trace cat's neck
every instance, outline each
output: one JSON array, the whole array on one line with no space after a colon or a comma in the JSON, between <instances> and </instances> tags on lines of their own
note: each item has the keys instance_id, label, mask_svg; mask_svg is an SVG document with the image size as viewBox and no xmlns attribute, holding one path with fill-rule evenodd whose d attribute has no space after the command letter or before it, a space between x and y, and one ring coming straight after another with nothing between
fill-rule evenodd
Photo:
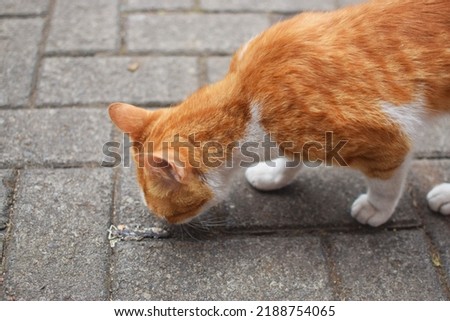
<instances>
[{"instance_id":1,"label":"cat's neck","mask_svg":"<svg viewBox=\"0 0 450 321\"><path fill-rule=\"evenodd\" d=\"M252 118L250 102L249 100L240 89L237 78L234 73L230 73L222 80L218 82L204 87L199 90L179 106L174 108L171 121L175 120L177 123L172 126L183 136L195 135L196 141L203 143L211 141L226 145L243 138L247 127Z\"/></svg>"}]
</instances>

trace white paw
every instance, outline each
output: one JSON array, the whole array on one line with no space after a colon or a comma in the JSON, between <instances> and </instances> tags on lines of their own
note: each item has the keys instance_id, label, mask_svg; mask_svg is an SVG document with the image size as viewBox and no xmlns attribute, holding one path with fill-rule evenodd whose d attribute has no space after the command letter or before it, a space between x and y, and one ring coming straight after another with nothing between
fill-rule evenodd
<instances>
[{"instance_id":1,"label":"white paw","mask_svg":"<svg viewBox=\"0 0 450 321\"><path fill-rule=\"evenodd\" d=\"M249 183L255 188L259 190L266 191L276 190L284 187L288 185L294 181L296 176L298 169L288 168L285 167L285 162L277 159L275 162L275 166L270 166L264 162L260 163L253 167L248 168L245 173L245 176Z\"/></svg>"},{"instance_id":2,"label":"white paw","mask_svg":"<svg viewBox=\"0 0 450 321\"><path fill-rule=\"evenodd\" d=\"M437 186L432 189L427 195L427 199L429 206L432 210L440 213L444 215L450 215L450 183L445 183Z\"/></svg>"},{"instance_id":3,"label":"white paw","mask_svg":"<svg viewBox=\"0 0 450 321\"><path fill-rule=\"evenodd\" d=\"M380 226L389 220L393 213L393 211L383 211L376 208L369 202L367 194L362 194L355 200L353 204L351 209L351 213L352 217L356 219L359 222L363 224L367 224L374 227Z\"/></svg>"}]
</instances>

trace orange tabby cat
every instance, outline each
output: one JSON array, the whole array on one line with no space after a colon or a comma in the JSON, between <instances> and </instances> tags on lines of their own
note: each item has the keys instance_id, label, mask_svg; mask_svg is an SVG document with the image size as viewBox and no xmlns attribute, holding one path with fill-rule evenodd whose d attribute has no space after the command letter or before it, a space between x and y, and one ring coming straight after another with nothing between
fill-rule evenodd
<instances>
[{"instance_id":1,"label":"orange tabby cat","mask_svg":"<svg viewBox=\"0 0 450 321\"><path fill-rule=\"evenodd\" d=\"M157 215L172 223L185 223L226 197L230 179L241 167L239 163L249 155L242 148L246 142L262 143L268 133L277 143L278 149L285 157L275 159L272 165L262 162L246 170L246 178L256 189L269 190L281 188L295 180L301 166L288 166L288 160L299 156L303 159L330 161L327 152L326 132L332 132L334 142L347 141L338 154L344 162L333 162L360 170L367 177L368 191L353 202L351 215L361 223L378 226L389 220L399 200L410 162L416 135L431 117L450 110L450 2L446 0L379 0L326 13L304 13L275 25L251 40L237 51L224 80L202 88L176 107L151 111L120 103L112 104L109 109L111 120L134 141L138 180L148 207ZM429 207L444 214L450 214L450 184L441 184L428 193ZM253 152L262 158L266 151L257 147ZM278 157L275 152L270 158Z\"/></svg>"}]
</instances>

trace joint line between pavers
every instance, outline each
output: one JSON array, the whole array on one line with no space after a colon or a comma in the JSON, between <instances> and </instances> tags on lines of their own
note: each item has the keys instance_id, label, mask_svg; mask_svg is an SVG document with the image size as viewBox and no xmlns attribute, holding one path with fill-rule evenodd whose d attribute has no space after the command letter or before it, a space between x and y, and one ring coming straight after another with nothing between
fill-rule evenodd
<instances>
[{"instance_id":1,"label":"joint line between pavers","mask_svg":"<svg viewBox=\"0 0 450 321\"><path fill-rule=\"evenodd\" d=\"M104 110L112 101L105 101L103 102L81 103L58 104L56 103L44 103L36 105L35 108L40 109L56 109L81 108L100 109ZM137 105L141 107L148 108L161 108L170 107L176 105L180 103L180 101L165 101L148 101L144 102L132 101L127 101L127 103ZM13 110L17 108L1 108L4 109L8 109Z\"/></svg>"},{"instance_id":2,"label":"joint line between pavers","mask_svg":"<svg viewBox=\"0 0 450 321\"><path fill-rule=\"evenodd\" d=\"M429 257L429 264L432 264L434 269L436 273L442 289L448 300L450 300L450 280L447 278L441 258L442 254L439 249L431 234L424 228L424 236L427 241Z\"/></svg>"},{"instance_id":3,"label":"joint line between pavers","mask_svg":"<svg viewBox=\"0 0 450 321\"><path fill-rule=\"evenodd\" d=\"M81 162L77 162L57 163L53 162L39 163L32 163L22 162L18 161L13 164L5 163L0 163L0 169L11 169L15 170L34 169L62 169L85 168L110 168L113 166L101 166L101 161Z\"/></svg>"},{"instance_id":4,"label":"joint line between pavers","mask_svg":"<svg viewBox=\"0 0 450 321\"><path fill-rule=\"evenodd\" d=\"M48 38L50 33L51 23L55 9L56 4L56 0L50 0L49 7L42 31L41 40L39 44L38 49L35 66L32 77L31 88L29 100L30 107L33 108L35 107L38 93L38 85L42 64L45 54L45 50Z\"/></svg>"},{"instance_id":5,"label":"joint line between pavers","mask_svg":"<svg viewBox=\"0 0 450 321\"><path fill-rule=\"evenodd\" d=\"M119 187L119 169L115 168L112 175L113 180L111 197L111 201L109 222L108 226L117 225L116 208L116 199L118 191L117 190ZM108 265L106 275L106 286L108 290L108 299L113 301L113 278L115 266L114 255L114 250L111 246L108 253L109 254Z\"/></svg>"},{"instance_id":6,"label":"joint line between pavers","mask_svg":"<svg viewBox=\"0 0 450 321\"><path fill-rule=\"evenodd\" d=\"M8 202L7 219L8 220L6 232L3 237L3 242L2 257L0 258L0 262L2 274L0 275L3 279L1 290L5 293L0 293L0 297L7 298L6 287L4 286L6 279L7 267L6 263L8 255L9 247L12 236L13 225L12 223L17 196L17 191L19 176L19 170L14 170L12 176L12 185L9 197L10 197L10 201Z\"/></svg>"},{"instance_id":7,"label":"joint line between pavers","mask_svg":"<svg viewBox=\"0 0 450 321\"><path fill-rule=\"evenodd\" d=\"M208 68L207 63L206 61L207 57L199 56L197 60L198 76L198 87L200 87L208 84L209 83L208 78Z\"/></svg>"},{"instance_id":8,"label":"joint line between pavers","mask_svg":"<svg viewBox=\"0 0 450 321\"><path fill-rule=\"evenodd\" d=\"M29 13L19 14L21 13L15 14L1 14L0 12L0 20L3 19L23 19L23 20L27 19L44 18L47 16L47 12L43 13Z\"/></svg>"},{"instance_id":9,"label":"joint line between pavers","mask_svg":"<svg viewBox=\"0 0 450 321\"><path fill-rule=\"evenodd\" d=\"M344 290L342 286L342 282L341 278L338 273L336 267L336 261L332 251L332 246L328 238L325 234L320 237L320 244L324 257L325 257L326 267L328 273L329 283L332 289L332 292L335 300L345 300L345 295Z\"/></svg>"}]
</instances>

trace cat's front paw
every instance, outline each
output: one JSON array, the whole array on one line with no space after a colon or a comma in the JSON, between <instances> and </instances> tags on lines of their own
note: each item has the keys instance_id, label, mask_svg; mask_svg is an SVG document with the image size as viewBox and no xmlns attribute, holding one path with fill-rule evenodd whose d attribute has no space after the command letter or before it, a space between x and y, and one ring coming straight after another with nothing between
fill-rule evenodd
<instances>
[{"instance_id":1,"label":"cat's front paw","mask_svg":"<svg viewBox=\"0 0 450 321\"><path fill-rule=\"evenodd\" d=\"M433 211L438 212L444 215L450 215L450 183L445 183L435 186L427 195L427 199L429 206Z\"/></svg>"},{"instance_id":2,"label":"cat's front paw","mask_svg":"<svg viewBox=\"0 0 450 321\"><path fill-rule=\"evenodd\" d=\"M271 166L263 162L261 162L255 166L247 169L245 173L245 176L248 182L255 188L262 191L270 191L280 189L290 184L295 179L296 175L293 173L289 173L289 169L285 168L276 162L275 161L276 166Z\"/></svg>"},{"instance_id":3,"label":"cat's front paw","mask_svg":"<svg viewBox=\"0 0 450 321\"><path fill-rule=\"evenodd\" d=\"M359 222L363 224L367 224L374 227L377 227L385 223L389 220L392 215L393 211L392 212L388 211L383 211L378 209L369 202L367 194L362 194L357 198L353 204L351 209L351 213L352 217L356 219Z\"/></svg>"}]
</instances>

